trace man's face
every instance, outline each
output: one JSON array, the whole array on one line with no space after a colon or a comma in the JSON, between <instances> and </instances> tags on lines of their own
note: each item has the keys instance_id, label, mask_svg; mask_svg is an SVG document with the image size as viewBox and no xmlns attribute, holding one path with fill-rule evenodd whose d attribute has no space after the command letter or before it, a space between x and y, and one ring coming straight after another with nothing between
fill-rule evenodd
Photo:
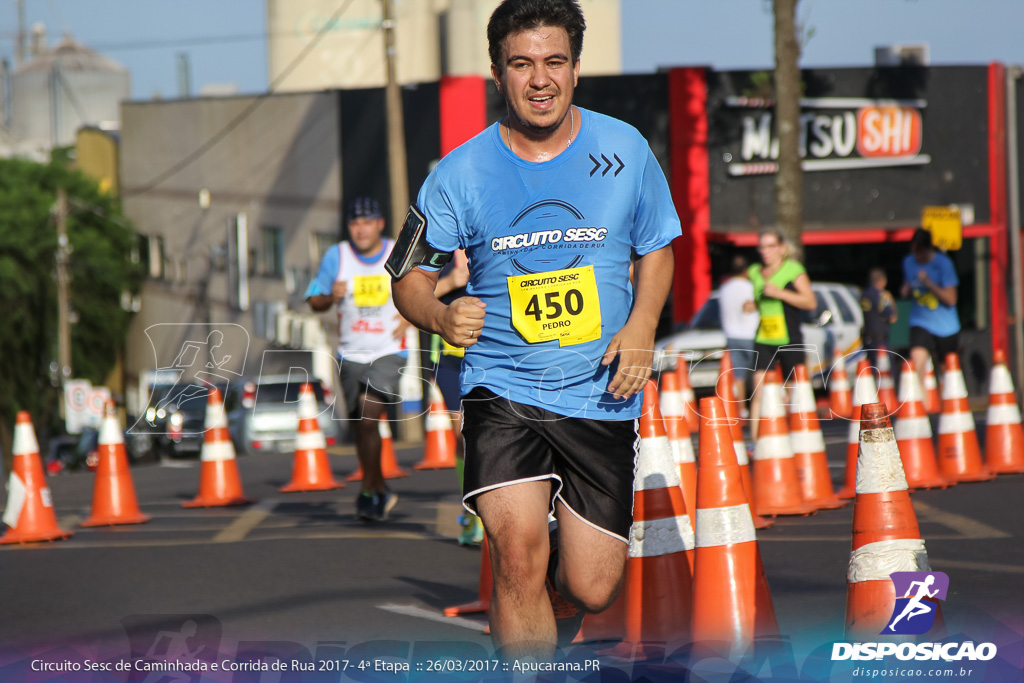
<instances>
[{"instance_id":1,"label":"man's face","mask_svg":"<svg viewBox=\"0 0 1024 683\"><path fill-rule=\"evenodd\" d=\"M359 254L372 254L378 250L383 242L381 238L385 223L384 218L368 218L363 217L350 220L348 226L350 241Z\"/></svg>"},{"instance_id":2,"label":"man's face","mask_svg":"<svg viewBox=\"0 0 1024 683\"><path fill-rule=\"evenodd\" d=\"M579 73L579 62L573 65L568 34L563 28L545 26L509 35L505 40L503 49L504 65L492 65L492 75L499 90L505 97L511 113L522 127L532 134L541 136L553 134L568 114Z\"/></svg>"}]
</instances>

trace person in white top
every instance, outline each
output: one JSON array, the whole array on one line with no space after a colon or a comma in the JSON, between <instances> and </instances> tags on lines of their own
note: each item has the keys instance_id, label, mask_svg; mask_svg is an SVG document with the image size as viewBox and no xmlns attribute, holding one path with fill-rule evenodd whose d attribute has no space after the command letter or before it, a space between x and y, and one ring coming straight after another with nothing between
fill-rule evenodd
<instances>
[{"instance_id":1,"label":"person in white top","mask_svg":"<svg viewBox=\"0 0 1024 683\"><path fill-rule=\"evenodd\" d=\"M383 267L395 243L383 236L385 222L377 200L360 196L349 205L346 216L350 239L339 243L324 255L317 275L307 287L306 299L314 311L323 312L338 304L340 377L350 417L355 423L357 453L363 473L362 490L356 501L357 517L366 521L385 521L398 497L385 486L380 463L382 441L379 432L379 421L385 411L386 404L397 401L399 372L406 362L403 341L408 324L394 306L391 290L391 278Z\"/></svg>"},{"instance_id":2,"label":"person in white top","mask_svg":"<svg viewBox=\"0 0 1024 683\"><path fill-rule=\"evenodd\" d=\"M730 263L729 277L719 288L719 305L722 328L727 338L726 348L730 350L734 368L734 388L737 400L744 402L749 395L746 379L754 366L754 341L760 318L755 308L752 312L744 312L744 304L748 302L753 303L754 295L753 286L746 273L749 266L748 260L742 255L736 254ZM741 402L741 411L745 413L745 408Z\"/></svg>"}]
</instances>

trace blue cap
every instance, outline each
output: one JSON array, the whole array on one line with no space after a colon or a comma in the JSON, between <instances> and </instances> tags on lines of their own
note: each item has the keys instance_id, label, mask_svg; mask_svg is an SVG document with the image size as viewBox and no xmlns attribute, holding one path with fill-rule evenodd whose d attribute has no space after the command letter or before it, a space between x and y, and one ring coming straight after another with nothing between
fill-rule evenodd
<instances>
[{"instance_id":1,"label":"blue cap","mask_svg":"<svg viewBox=\"0 0 1024 683\"><path fill-rule=\"evenodd\" d=\"M346 214L346 221L350 222L357 219L362 218L378 219L383 218L379 204L375 199L364 196L355 199L349 204Z\"/></svg>"}]
</instances>

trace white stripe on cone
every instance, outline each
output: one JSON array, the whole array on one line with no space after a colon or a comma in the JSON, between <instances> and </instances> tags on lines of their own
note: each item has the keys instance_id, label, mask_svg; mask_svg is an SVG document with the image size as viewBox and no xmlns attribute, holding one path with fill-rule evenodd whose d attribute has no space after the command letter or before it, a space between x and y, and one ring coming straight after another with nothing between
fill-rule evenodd
<instances>
[{"instance_id":1,"label":"white stripe on cone","mask_svg":"<svg viewBox=\"0 0 1024 683\"><path fill-rule=\"evenodd\" d=\"M791 444L789 435L779 434L781 435L760 436L755 445L754 460L778 459L793 458L794 454Z\"/></svg>"},{"instance_id":2,"label":"white stripe on cone","mask_svg":"<svg viewBox=\"0 0 1024 683\"><path fill-rule=\"evenodd\" d=\"M681 515L675 517L641 521L636 521L631 528L629 557L634 558L659 556L692 550L695 548L695 536L689 515Z\"/></svg>"},{"instance_id":3,"label":"white stripe on cone","mask_svg":"<svg viewBox=\"0 0 1024 683\"><path fill-rule=\"evenodd\" d=\"M711 547L752 541L756 540L755 530L749 505L745 503L737 506L713 508L697 508L695 536L697 547Z\"/></svg>"},{"instance_id":4,"label":"white stripe on cone","mask_svg":"<svg viewBox=\"0 0 1024 683\"><path fill-rule=\"evenodd\" d=\"M826 448L823 436L820 430L816 431L801 431L792 431L789 436L794 453L818 453L825 452Z\"/></svg>"},{"instance_id":5,"label":"white stripe on cone","mask_svg":"<svg viewBox=\"0 0 1024 683\"><path fill-rule=\"evenodd\" d=\"M27 488L24 483L18 475L12 472L9 478L7 496L7 505L2 520L8 527L15 528L19 520L27 498Z\"/></svg>"},{"instance_id":6,"label":"white stripe on cone","mask_svg":"<svg viewBox=\"0 0 1024 683\"><path fill-rule=\"evenodd\" d=\"M944 379L944 384L942 394L942 399L959 399L968 397L965 381L960 370L953 370L945 372Z\"/></svg>"},{"instance_id":7,"label":"white stripe on cone","mask_svg":"<svg viewBox=\"0 0 1024 683\"><path fill-rule=\"evenodd\" d=\"M894 426L894 430L897 441L901 441L926 438L930 440L933 436L929 419L926 417L914 417L912 418L897 418Z\"/></svg>"},{"instance_id":8,"label":"white stripe on cone","mask_svg":"<svg viewBox=\"0 0 1024 683\"><path fill-rule=\"evenodd\" d=\"M892 427L879 429L862 430L861 435L856 476L856 494L872 494L908 490L908 485Z\"/></svg>"},{"instance_id":9,"label":"white stripe on cone","mask_svg":"<svg viewBox=\"0 0 1024 683\"><path fill-rule=\"evenodd\" d=\"M209 462L235 460L235 455L233 446L230 441L217 441L215 442L207 442L202 445L200 459L203 462Z\"/></svg>"},{"instance_id":10,"label":"white stripe on cone","mask_svg":"<svg viewBox=\"0 0 1024 683\"><path fill-rule=\"evenodd\" d=\"M296 450L321 450L326 449L326 442L323 433L318 429L313 432L300 432L296 434L295 447Z\"/></svg>"},{"instance_id":11,"label":"white stripe on cone","mask_svg":"<svg viewBox=\"0 0 1024 683\"><path fill-rule=\"evenodd\" d=\"M696 462L692 441L688 438L675 439L670 442L672 449L675 462L679 464Z\"/></svg>"},{"instance_id":12,"label":"white stripe on cone","mask_svg":"<svg viewBox=\"0 0 1024 683\"><path fill-rule=\"evenodd\" d=\"M734 449L737 459L737 465L742 466L749 465L749 460L745 444L743 441L734 441Z\"/></svg>"},{"instance_id":13,"label":"white stripe on cone","mask_svg":"<svg viewBox=\"0 0 1024 683\"><path fill-rule=\"evenodd\" d=\"M1015 404L990 404L986 416L986 421L987 425L1010 425L1021 424L1022 420L1022 416L1019 407Z\"/></svg>"},{"instance_id":14,"label":"white stripe on cone","mask_svg":"<svg viewBox=\"0 0 1024 683\"><path fill-rule=\"evenodd\" d=\"M891 573L899 571L930 571L924 540L918 539L895 539L867 544L851 552L847 581L854 583L869 581L888 581Z\"/></svg>"},{"instance_id":15,"label":"white stripe on cone","mask_svg":"<svg viewBox=\"0 0 1024 683\"><path fill-rule=\"evenodd\" d=\"M952 434L963 433L975 430L975 424L972 413L968 412L960 413L942 413L939 419L938 430L939 434Z\"/></svg>"},{"instance_id":16,"label":"white stripe on cone","mask_svg":"<svg viewBox=\"0 0 1024 683\"><path fill-rule=\"evenodd\" d=\"M637 460L634 482L634 490L653 490L680 486L680 478L679 471L672 454L672 449L666 436L642 438L640 446L640 455Z\"/></svg>"},{"instance_id":17,"label":"white stripe on cone","mask_svg":"<svg viewBox=\"0 0 1024 683\"><path fill-rule=\"evenodd\" d=\"M14 456L35 454L39 454L39 447L32 423L16 423L15 427L12 453Z\"/></svg>"},{"instance_id":18,"label":"white stripe on cone","mask_svg":"<svg viewBox=\"0 0 1024 683\"><path fill-rule=\"evenodd\" d=\"M990 395L1003 394L1014 394L1014 388L1011 376L1006 366L997 363L992 369L990 377Z\"/></svg>"},{"instance_id":19,"label":"white stripe on cone","mask_svg":"<svg viewBox=\"0 0 1024 683\"><path fill-rule=\"evenodd\" d=\"M118 420L115 416L105 416L102 422L100 432L98 436L98 444L103 445L118 445L124 443L123 436Z\"/></svg>"}]
</instances>

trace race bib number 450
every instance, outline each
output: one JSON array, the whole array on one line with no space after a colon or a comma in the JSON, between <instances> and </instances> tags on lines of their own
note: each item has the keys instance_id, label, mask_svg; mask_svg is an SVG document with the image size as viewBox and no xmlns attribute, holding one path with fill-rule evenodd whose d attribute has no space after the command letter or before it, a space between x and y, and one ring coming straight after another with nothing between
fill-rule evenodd
<instances>
[{"instance_id":1,"label":"race bib number 450","mask_svg":"<svg viewBox=\"0 0 1024 683\"><path fill-rule=\"evenodd\" d=\"M598 339L601 335L601 318L599 297L593 266L529 275L507 277L512 314L512 325L529 344L557 340L560 346L574 345Z\"/></svg>"}]
</instances>

